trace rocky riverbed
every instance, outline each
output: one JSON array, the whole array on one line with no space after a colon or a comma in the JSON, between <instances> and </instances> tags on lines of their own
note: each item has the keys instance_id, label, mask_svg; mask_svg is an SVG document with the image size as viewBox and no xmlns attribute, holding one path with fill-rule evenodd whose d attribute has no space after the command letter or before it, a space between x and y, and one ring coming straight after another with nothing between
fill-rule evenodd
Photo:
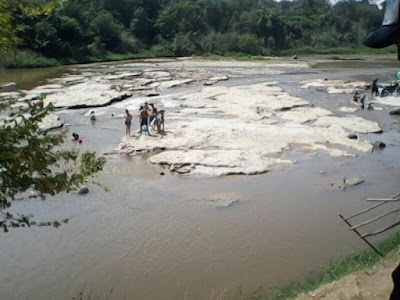
<instances>
[{"instance_id":1,"label":"rocky riverbed","mask_svg":"<svg viewBox=\"0 0 400 300\"><path fill-rule=\"evenodd\" d=\"M333 156L355 157L361 152L372 152L374 143L362 138L365 134L383 132L380 123L355 115L360 106L349 101L349 106L340 107L337 111L319 106L306 99L294 96L280 86L279 82L258 80L245 85L234 83L235 79L251 76L267 76L294 72L306 72L309 68L308 63L276 61L272 63L211 62L194 60L166 60L168 61L116 65L111 67L102 64L95 72L87 67L72 69L61 77L48 80L48 84L39 86L29 91L16 91L0 95L17 97L20 103L36 100L45 95L45 104L51 103L60 110L92 109L98 115L107 115L107 108L119 103L119 107L131 107L135 113L140 104L151 101L158 107L166 110L166 130L160 133L154 132L149 136L135 134L131 137L123 137L120 146L113 152L133 155L145 152L157 152L150 155L149 162L155 164L168 165L171 171L190 176L215 176L239 174L259 174L296 161L286 157L294 149L310 156L320 152ZM357 90L366 90L367 82L319 78L298 82L298 89L310 89L329 94L346 94L351 95ZM400 97L374 97L368 102L382 106L400 106ZM43 123L45 129L59 128L63 123L54 115ZM181 92L178 87L193 87L190 91ZM359 138L353 139L348 137L355 134Z\"/></svg>"}]
</instances>

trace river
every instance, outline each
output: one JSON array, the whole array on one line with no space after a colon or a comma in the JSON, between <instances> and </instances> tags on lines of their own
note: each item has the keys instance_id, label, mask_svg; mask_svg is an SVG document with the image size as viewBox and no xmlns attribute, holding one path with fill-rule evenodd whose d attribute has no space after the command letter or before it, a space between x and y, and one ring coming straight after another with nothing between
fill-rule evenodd
<instances>
[{"instance_id":1,"label":"river","mask_svg":"<svg viewBox=\"0 0 400 300\"><path fill-rule=\"evenodd\" d=\"M109 188L108 192L91 185L89 195L63 194L45 199L14 202L12 209L20 213L32 213L36 220L61 220L69 217L69 222L56 229L52 227L36 227L12 230L0 236L0 299L64 299L97 297L101 299L241 299L255 292L259 295L266 294L270 289L321 272L333 259L367 247L342 222L337 213L349 215L368 206L367 197L389 197L399 192L400 172L400 139L398 118L389 116L386 111L365 111L356 114L380 123L384 132L380 134L368 134L364 138L372 141L381 140L388 145L385 150L362 154L355 158L338 158L320 154L311 157L293 151L288 156L297 159L297 163L264 174L251 176L229 176L217 178L188 178L172 174L165 170L166 176L159 175L163 169L146 161L147 155L129 157L112 155L98 179ZM265 76L246 76L219 84L243 84L247 82L277 80L280 86L292 94L327 108L339 107L349 102L351 97L345 94L335 95L298 89L298 82L306 78L343 78L372 80L375 76L390 77L397 69L366 60L350 67L347 63L335 62L318 65L304 73L290 73ZM72 131L77 131L85 138L81 147L103 153L115 148L124 132L123 120L100 118L94 126L87 123L86 110L60 112ZM16 81L19 88L29 88L41 84L47 77L57 77L70 67L55 69L0 72L0 82ZM242 200L230 207L215 207L205 200L214 195L235 195ZM344 190L331 188L330 183L346 177L362 176L366 183ZM175 90L181 91L199 89L195 85ZM118 110L112 106L107 108L107 114ZM68 140L70 147L78 147ZM389 60L392 66L399 64Z\"/></svg>"}]
</instances>

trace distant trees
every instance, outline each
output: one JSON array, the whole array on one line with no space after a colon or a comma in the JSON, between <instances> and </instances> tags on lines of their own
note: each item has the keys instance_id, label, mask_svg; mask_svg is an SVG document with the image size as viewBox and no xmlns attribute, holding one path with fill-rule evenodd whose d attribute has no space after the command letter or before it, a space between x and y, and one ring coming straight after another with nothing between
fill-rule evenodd
<instances>
[{"instance_id":1,"label":"distant trees","mask_svg":"<svg viewBox=\"0 0 400 300\"><path fill-rule=\"evenodd\" d=\"M276 2L272 0L64 0L61 7L59 0L4 0L0 5L0 34L1 48L5 49L12 45L36 50L46 56L61 59L69 58L78 61L100 58L108 53L162 55L221 54L239 53L246 54L267 54L278 55L285 50L309 46L322 48L339 47L358 47L368 33L380 25L382 14L376 7L369 5L367 1L343 1L332 7L324 0L300 0ZM46 8L36 12L21 8L22 3L40 3ZM46 9L50 9L54 12L51 17L45 14Z\"/></svg>"},{"instance_id":2,"label":"distant trees","mask_svg":"<svg viewBox=\"0 0 400 300\"><path fill-rule=\"evenodd\" d=\"M61 0L34 0L30 1L16 0L2 0L0 3L0 51L6 51L11 49L16 46L21 45L24 41L23 37L30 28L30 26L35 19L48 16L61 4Z\"/></svg>"}]
</instances>

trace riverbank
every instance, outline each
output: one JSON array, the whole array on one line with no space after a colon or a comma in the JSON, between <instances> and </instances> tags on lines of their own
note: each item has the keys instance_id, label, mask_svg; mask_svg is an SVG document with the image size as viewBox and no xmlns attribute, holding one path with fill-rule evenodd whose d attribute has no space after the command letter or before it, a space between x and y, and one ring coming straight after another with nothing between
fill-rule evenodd
<instances>
[{"instance_id":1,"label":"riverbank","mask_svg":"<svg viewBox=\"0 0 400 300\"><path fill-rule=\"evenodd\" d=\"M149 50L139 53L128 53L124 54L108 52L99 57L69 58L64 58L58 59L46 57L39 53L31 50L16 50L0 57L0 67L8 69L37 68L51 67L55 66L87 63L106 62L116 62L125 60L140 59L147 59L168 57L172 54L162 51ZM375 49L363 47L356 48L352 47L329 48L306 47L284 50L281 54L281 58L290 57L296 55L350 55L383 55L397 53L397 49L394 46L382 49ZM233 53L225 56L212 54L196 55L191 57L195 58L209 60L215 60L260 61L268 60L267 56L238 53Z\"/></svg>"},{"instance_id":2,"label":"riverbank","mask_svg":"<svg viewBox=\"0 0 400 300\"><path fill-rule=\"evenodd\" d=\"M301 300L324 299L344 299L342 300L357 299L371 300L378 299L388 299L392 288L391 272L396 268L400 255L400 233L397 233L377 244L377 248L383 253L384 257L382 258L369 248L366 250L349 255L331 263L327 269L321 274L301 282L295 282L283 288L278 288L265 297L259 299L270 300L287 300L292 299Z\"/></svg>"}]
</instances>

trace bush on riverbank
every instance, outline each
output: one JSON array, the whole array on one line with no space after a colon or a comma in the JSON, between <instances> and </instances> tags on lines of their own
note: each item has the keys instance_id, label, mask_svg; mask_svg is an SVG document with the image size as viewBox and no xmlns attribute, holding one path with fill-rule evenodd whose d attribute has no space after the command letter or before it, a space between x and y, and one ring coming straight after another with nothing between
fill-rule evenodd
<instances>
[{"instance_id":1,"label":"bush on riverbank","mask_svg":"<svg viewBox=\"0 0 400 300\"><path fill-rule=\"evenodd\" d=\"M48 67L81 63L85 63L128 60L133 59L160 58L165 57L175 57L172 52L168 52L168 50L157 47L138 53L130 53L124 54L108 52L99 57L90 57L83 60L78 60L65 58L58 60L51 58L47 58L33 51L21 50L17 50L15 55L11 52L0 57L0 66L11 69L14 68L33 68ZM396 53L395 46L383 49L355 48L333 48L329 49L321 48L314 48L308 47L283 51L282 56L303 55L316 55L320 54L343 55L374 55ZM271 59L267 56L257 55L248 55L241 53L232 53L223 56L211 54L202 56L191 56L197 58L217 61L222 60L251 61L267 61Z\"/></svg>"},{"instance_id":2,"label":"bush on riverbank","mask_svg":"<svg viewBox=\"0 0 400 300\"><path fill-rule=\"evenodd\" d=\"M379 27L384 13L365 1L342 1L333 6L325 1L255 1L251 0L235 1L221 0L223 1L207 0L201 2L190 0L174 1L170 0L138 1L125 0L113 1L98 1L95 6L92 1L67 0L63 1L53 0L55 6L43 13L37 3L33 3L21 12L19 7L30 1L14 0L7 0L2 12L5 23L2 33L6 38L2 49L28 49L40 53L39 57L29 58L8 59L2 64L8 67L26 67L55 65L57 61L43 59L42 55L64 63L65 61L79 63L130 58L203 55L222 55L277 56L299 54L355 54L366 53L361 46L364 39Z\"/></svg>"},{"instance_id":3,"label":"bush on riverbank","mask_svg":"<svg viewBox=\"0 0 400 300\"><path fill-rule=\"evenodd\" d=\"M224 56L216 55L212 55L200 56L199 58L208 60L219 61L235 60L238 61L269 61L270 59L269 57L258 55L254 55L236 54L229 54L231 55Z\"/></svg>"},{"instance_id":4,"label":"bush on riverbank","mask_svg":"<svg viewBox=\"0 0 400 300\"><path fill-rule=\"evenodd\" d=\"M397 53L397 46L393 46L385 48L380 49L376 49L364 47L360 46L361 47L341 47L333 48L315 47L311 47L307 46L296 49L296 48L291 49L282 51L282 56L301 55L307 55L326 54L330 54L353 55L357 54L362 55L375 55L384 54Z\"/></svg>"},{"instance_id":5,"label":"bush on riverbank","mask_svg":"<svg viewBox=\"0 0 400 300\"><path fill-rule=\"evenodd\" d=\"M57 66L61 64L56 59L50 58L45 57L36 52L32 51L24 50L18 50L16 51L10 52L2 54L0 61L0 65L6 68L31 68L46 67Z\"/></svg>"},{"instance_id":6,"label":"bush on riverbank","mask_svg":"<svg viewBox=\"0 0 400 300\"><path fill-rule=\"evenodd\" d=\"M323 284L329 283L337 280L351 273L369 267L371 267L381 260L385 258L400 248L400 233L397 233L377 244L377 248L385 257L383 258L377 255L371 248L342 258L330 264L323 274L318 275L320 276L310 278L304 281L299 282L295 282L285 287L275 289L270 294L263 298L258 298L265 300L286 300L293 299L303 293L313 291Z\"/></svg>"}]
</instances>

